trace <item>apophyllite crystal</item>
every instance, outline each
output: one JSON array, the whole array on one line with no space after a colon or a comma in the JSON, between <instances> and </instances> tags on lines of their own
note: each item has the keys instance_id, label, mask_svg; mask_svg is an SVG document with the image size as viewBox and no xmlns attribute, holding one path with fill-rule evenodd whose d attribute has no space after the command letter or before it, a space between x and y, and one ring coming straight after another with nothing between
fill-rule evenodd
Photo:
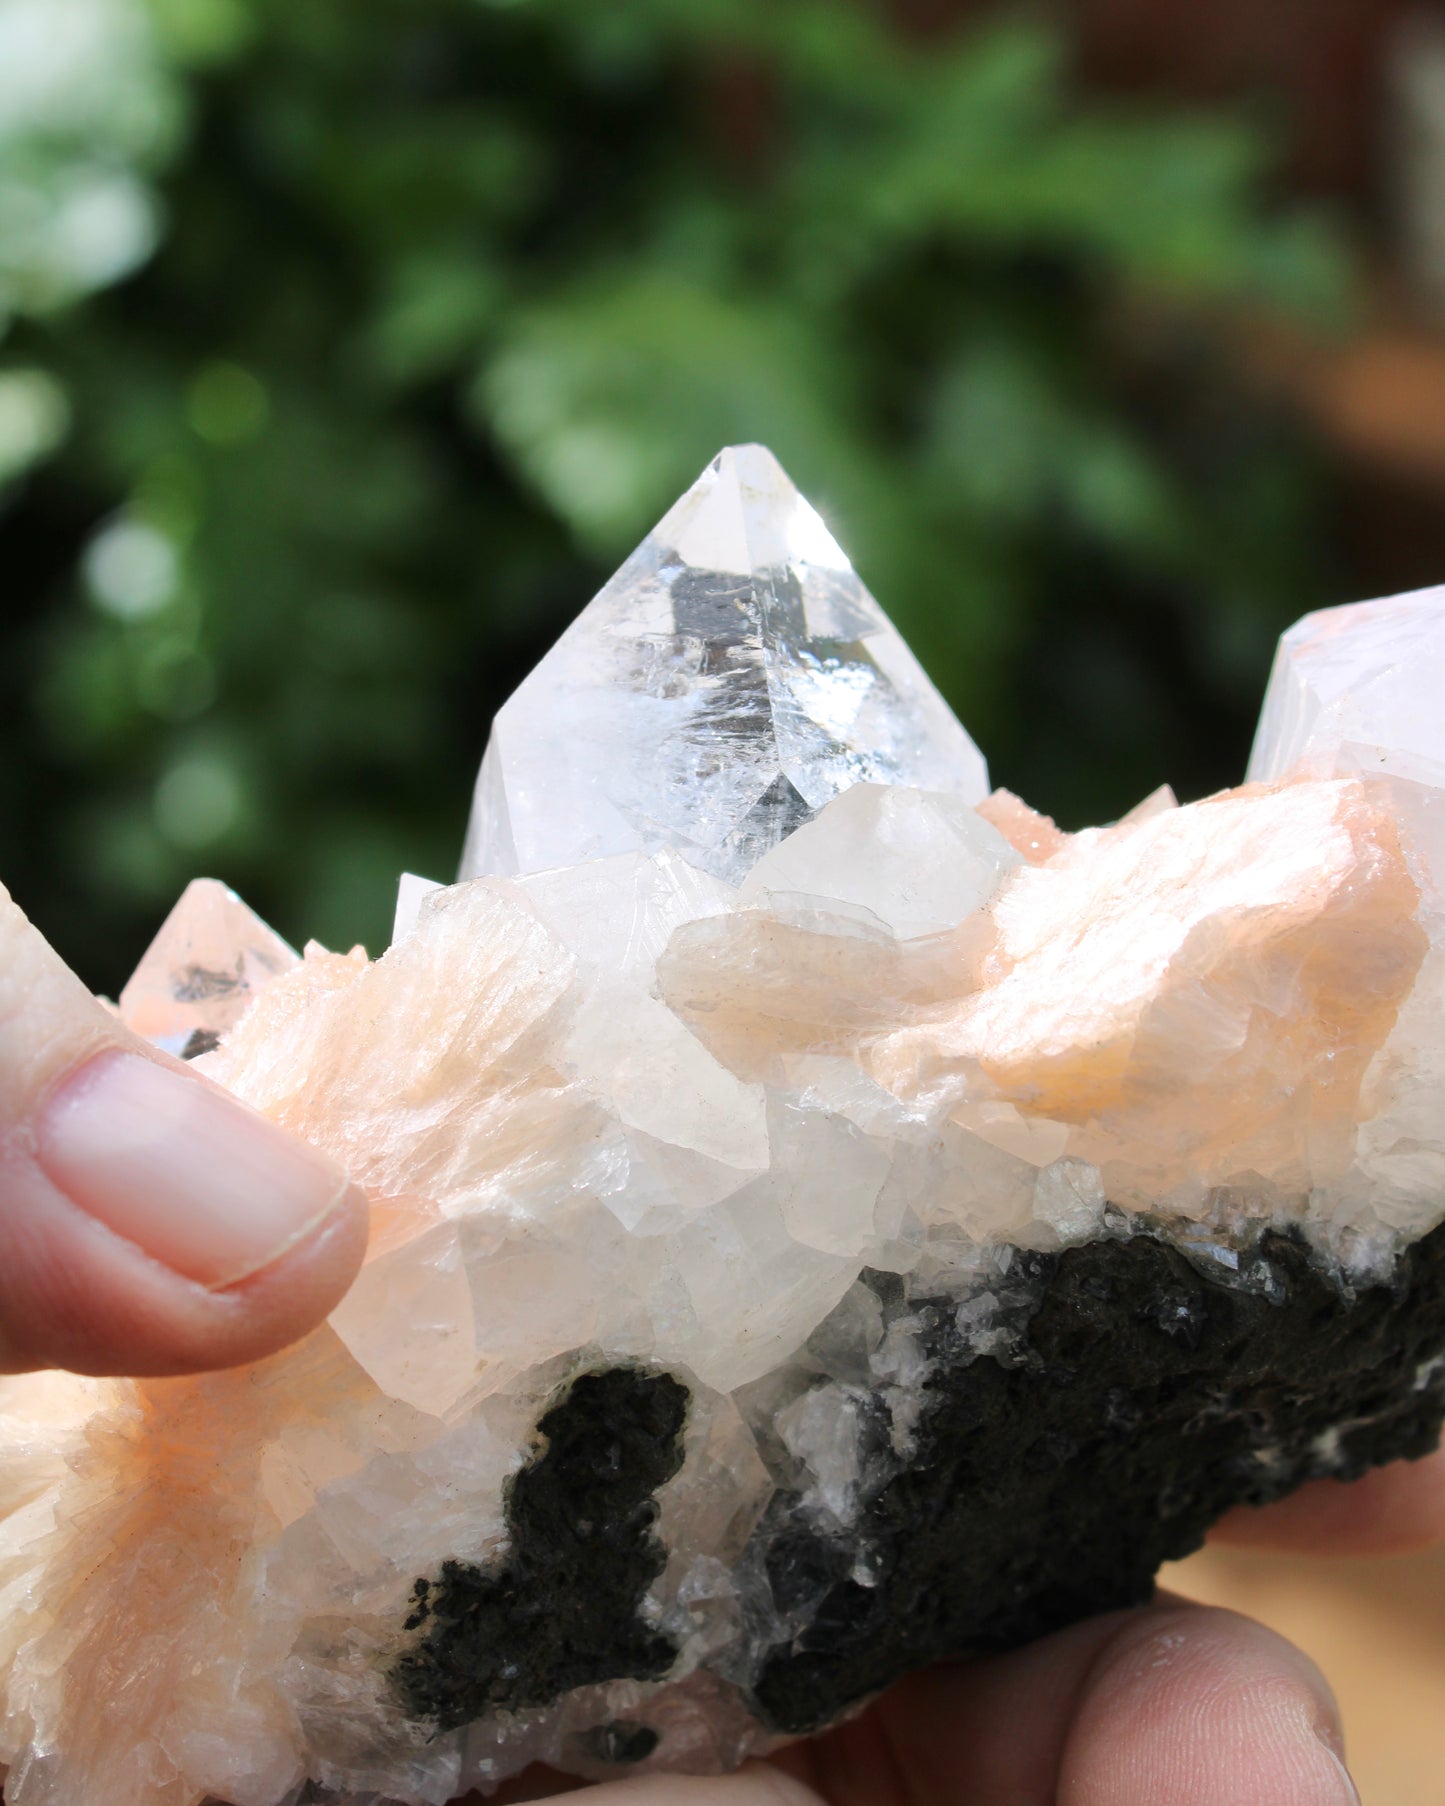
<instances>
[{"instance_id":1,"label":"apophyllite crystal","mask_svg":"<svg viewBox=\"0 0 1445 1806\"><path fill-rule=\"evenodd\" d=\"M500 714L459 884L404 882L390 951L293 955L219 886L192 886L121 1002L129 1021L346 1163L372 1194L375 1235L359 1282L328 1324L292 1351L240 1373L139 1385L44 1376L0 1382L0 1750L10 1806L293 1806L304 1801L439 1803L542 1759L579 1772L714 1768L838 1718L909 1668L950 1652L997 1649L1148 1593L1159 1561L1189 1551L1222 1509L1431 1446L1445 1405L1445 590L1311 617L1284 640L1248 786L1183 808L1164 790L1113 826L1070 836L985 780L982 759L768 453L725 452Z\"/></svg>"},{"instance_id":2,"label":"apophyllite crystal","mask_svg":"<svg viewBox=\"0 0 1445 1806\"><path fill-rule=\"evenodd\" d=\"M692 864L732 883L829 801L859 782L913 785L981 803L988 787L984 760L856 574L824 523L764 447L728 448L672 510L498 714L484 760L461 875L517 875L627 852L678 849Z\"/></svg>"}]
</instances>

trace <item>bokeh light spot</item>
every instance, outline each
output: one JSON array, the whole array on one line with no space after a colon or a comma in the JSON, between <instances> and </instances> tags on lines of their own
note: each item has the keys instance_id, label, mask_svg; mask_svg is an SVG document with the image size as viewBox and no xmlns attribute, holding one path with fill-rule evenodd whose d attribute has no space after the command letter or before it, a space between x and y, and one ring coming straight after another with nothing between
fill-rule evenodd
<instances>
[{"instance_id":1,"label":"bokeh light spot","mask_svg":"<svg viewBox=\"0 0 1445 1806\"><path fill-rule=\"evenodd\" d=\"M270 416L270 400L265 386L254 374L233 362L217 361L206 365L192 381L187 400L187 417L196 435L216 446L240 444L254 439L264 431Z\"/></svg>"},{"instance_id":2,"label":"bokeh light spot","mask_svg":"<svg viewBox=\"0 0 1445 1806\"><path fill-rule=\"evenodd\" d=\"M130 273L149 257L159 239L160 225L157 205L148 190L126 172L109 172L82 177L56 206L50 223L48 252L54 281L62 289L81 291L111 283Z\"/></svg>"},{"instance_id":3,"label":"bokeh light spot","mask_svg":"<svg viewBox=\"0 0 1445 1806\"><path fill-rule=\"evenodd\" d=\"M142 620L161 612L175 596L180 568L175 548L167 537L146 523L124 519L103 528L85 553L83 568L86 585L97 607L115 618L128 621Z\"/></svg>"},{"instance_id":4,"label":"bokeh light spot","mask_svg":"<svg viewBox=\"0 0 1445 1806\"><path fill-rule=\"evenodd\" d=\"M71 414L68 399L59 382L43 371L26 369L0 372L0 483L15 479L62 444L68 432Z\"/></svg>"},{"instance_id":5,"label":"bokeh light spot","mask_svg":"<svg viewBox=\"0 0 1445 1806\"><path fill-rule=\"evenodd\" d=\"M153 807L156 826L163 838L175 846L191 849L208 847L223 839L240 818L244 797L239 775L231 761L215 752L196 752L179 759L157 782Z\"/></svg>"}]
</instances>

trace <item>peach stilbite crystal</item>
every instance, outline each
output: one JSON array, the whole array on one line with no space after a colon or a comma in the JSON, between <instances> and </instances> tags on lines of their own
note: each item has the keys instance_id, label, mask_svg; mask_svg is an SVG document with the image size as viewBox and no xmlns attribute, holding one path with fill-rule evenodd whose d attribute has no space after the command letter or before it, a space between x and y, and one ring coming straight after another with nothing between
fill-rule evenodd
<instances>
[{"instance_id":1,"label":"peach stilbite crystal","mask_svg":"<svg viewBox=\"0 0 1445 1806\"><path fill-rule=\"evenodd\" d=\"M1068 835L1002 791L983 801L982 766L818 521L771 462L752 452L713 468L569 639L561 677L607 732L567 742L538 679L499 730L470 840L476 862L511 866L446 887L404 880L393 946L376 960L309 947L300 961L220 887L192 886L122 1001L130 1021L190 1052L207 1075L344 1162L372 1196L375 1230L361 1278L329 1322L296 1348L234 1374L139 1384L40 1376L0 1382L0 1755L9 1806L297 1806L302 1801L435 1805L542 1759L590 1776L629 1767L715 1771L849 1709L907 1667L949 1650L1002 1646L1145 1592L1159 1558L1186 1548L1225 1505L1421 1447L1440 1419L1445 1362L1445 829L1411 686L1439 646L1428 599L1316 619L1286 641L1263 741L1268 780L1182 807L1160 792L1112 827ZM1383 707L1341 715L1356 624ZM548 788L544 726L558 744L553 779L587 766L596 809ZM781 773L804 803L774 807Z\"/></svg>"},{"instance_id":2,"label":"peach stilbite crystal","mask_svg":"<svg viewBox=\"0 0 1445 1806\"><path fill-rule=\"evenodd\" d=\"M829 1054L846 1041L866 1072L894 1097L993 1140L1000 1121L1032 1128L1036 1142L1099 1168L1112 1201L1130 1209L1210 1217L1221 1194L1299 1204L1338 1185L1352 1158L1362 1081L1416 979L1430 942L1417 917L1420 899L1387 800L1362 784L1308 782L1222 794L1204 803L1074 836L1042 864L1021 869L1000 887L988 911L987 949L926 986L933 949L873 950L842 924L787 925L755 913L702 924L677 937L664 968L665 995L719 1055L749 1072L769 1071L768 1055ZM811 944L770 957L765 949L790 932ZM871 1022L850 1006L856 996L869 998Z\"/></svg>"},{"instance_id":3,"label":"peach stilbite crystal","mask_svg":"<svg viewBox=\"0 0 1445 1806\"><path fill-rule=\"evenodd\" d=\"M1024 860L1031 864L1041 864L1053 856L1069 839L1051 818L1036 811L1008 789L996 789L979 805L978 813L1004 836Z\"/></svg>"}]
</instances>

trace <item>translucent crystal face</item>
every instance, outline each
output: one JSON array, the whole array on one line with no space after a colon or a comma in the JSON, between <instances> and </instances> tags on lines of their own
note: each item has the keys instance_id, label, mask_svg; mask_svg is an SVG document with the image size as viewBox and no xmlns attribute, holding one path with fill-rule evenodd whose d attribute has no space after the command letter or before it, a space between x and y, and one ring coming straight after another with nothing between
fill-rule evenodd
<instances>
[{"instance_id":1,"label":"translucent crystal face","mask_svg":"<svg viewBox=\"0 0 1445 1806\"><path fill-rule=\"evenodd\" d=\"M1282 636L1248 772L1251 780L1273 780L1297 771L1320 776L1402 776L1434 787L1445 783L1445 590L1437 588L1308 615Z\"/></svg>"},{"instance_id":2,"label":"translucent crystal face","mask_svg":"<svg viewBox=\"0 0 1445 1806\"><path fill-rule=\"evenodd\" d=\"M227 887L215 880L199 879L188 885L120 996L120 1013L127 1026L178 1056L192 1057L210 1050L272 979L298 965L300 956Z\"/></svg>"},{"instance_id":3,"label":"translucent crystal face","mask_svg":"<svg viewBox=\"0 0 1445 1806\"><path fill-rule=\"evenodd\" d=\"M979 803L989 789L984 759L857 575L823 522L765 447L725 449L498 713L480 777L460 875L515 875L627 852L675 849L695 865L733 883L829 800L859 782L912 786Z\"/></svg>"}]
</instances>

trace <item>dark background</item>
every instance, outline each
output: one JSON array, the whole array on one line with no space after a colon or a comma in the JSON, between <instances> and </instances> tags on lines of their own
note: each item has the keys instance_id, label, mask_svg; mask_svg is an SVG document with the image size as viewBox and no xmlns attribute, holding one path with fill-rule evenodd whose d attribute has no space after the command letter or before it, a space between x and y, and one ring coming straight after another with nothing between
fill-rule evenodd
<instances>
[{"instance_id":1,"label":"dark background","mask_svg":"<svg viewBox=\"0 0 1445 1806\"><path fill-rule=\"evenodd\" d=\"M1307 608L1445 578L1445 372L1432 201L1445 156L1430 130L1435 15L1381 0L1079 0L1051 11L921 0L217 0L0 0L0 876L91 985L114 992L188 876L225 877L290 939L385 945L397 871L450 876L490 715L564 624L724 442L766 440L817 505L1008 784L1070 827L1116 816L1165 779L1187 798L1239 780L1276 634Z\"/></svg>"}]
</instances>

